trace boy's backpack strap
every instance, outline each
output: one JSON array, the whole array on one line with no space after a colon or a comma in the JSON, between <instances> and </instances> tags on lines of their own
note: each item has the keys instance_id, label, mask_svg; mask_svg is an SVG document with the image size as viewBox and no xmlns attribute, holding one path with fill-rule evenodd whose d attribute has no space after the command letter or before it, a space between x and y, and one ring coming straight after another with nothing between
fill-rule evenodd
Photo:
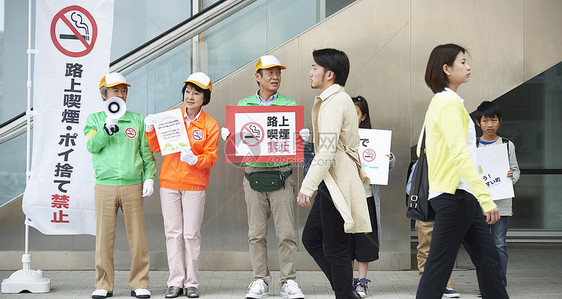
<instances>
[{"instance_id":1,"label":"boy's backpack strap","mask_svg":"<svg viewBox=\"0 0 562 299\"><path fill-rule=\"evenodd\" d=\"M502 137L499 137L502 139L502 143L505 144L506 144L507 148L508 158L509 156L509 142L510 140L506 138Z\"/></svg>"}]
</instances>

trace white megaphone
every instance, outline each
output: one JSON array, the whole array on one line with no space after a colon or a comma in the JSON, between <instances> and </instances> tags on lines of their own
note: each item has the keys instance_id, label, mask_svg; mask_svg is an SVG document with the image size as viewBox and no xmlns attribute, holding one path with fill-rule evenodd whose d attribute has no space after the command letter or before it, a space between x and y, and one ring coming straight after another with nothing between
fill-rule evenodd
<instances>
[{"instance_id":1,"label":"white megaphone","mask_svg":"<svg viewBox=\"0 0 562 299\"><path fill-rule=\"evenodd\" d=\"M104 111L107 116L117 120L119 119L125 114L126 110L126 104L121 98L117 97L112 97L105 101L105 104Z\"/></svg>"}]
</instances>

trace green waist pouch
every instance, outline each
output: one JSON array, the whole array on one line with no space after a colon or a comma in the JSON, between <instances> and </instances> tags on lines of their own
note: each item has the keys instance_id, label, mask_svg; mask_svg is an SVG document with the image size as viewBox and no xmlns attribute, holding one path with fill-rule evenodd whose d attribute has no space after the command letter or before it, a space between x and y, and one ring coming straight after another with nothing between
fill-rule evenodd
<instances>
[{"instance_id":1,"label":"green waist pouch","mask_svg":"<svg viewBox=\"0 0 562 299\"><path fill-rule=\"evenodd\" d=\"M259 172L245 173L245 176L249 182L252 189L256 191L263 192L269 192L278 190L285 187L285 180L292 174L292 170L286 172L274 171L263 171Z\"/></svg>"}]
</instances>

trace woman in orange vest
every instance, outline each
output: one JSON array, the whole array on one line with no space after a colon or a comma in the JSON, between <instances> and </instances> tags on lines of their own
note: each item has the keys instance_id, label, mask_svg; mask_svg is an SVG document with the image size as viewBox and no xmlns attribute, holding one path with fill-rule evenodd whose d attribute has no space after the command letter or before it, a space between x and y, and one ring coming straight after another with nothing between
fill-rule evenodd
<instances>
[{"instance_id":1,"label":"woman in orange vest","mask_svg":"<svg viewBox=\"0 0 562 299\"><path fill-rule=\"evenodd\" d=\"M190 148L184 147L181 152L170 154L164 156L160 173L160 194L166 239L168 263L170 274L167 284L166 298L175 298L183 293L185 287L188 298L198 298L199 296L197 273L198 275L201 238L200 232L204 211L206 187L209 181L210 170L217 160L219 128L218 123L200 108L210 102L212 86L210 78L201 71L190 75L185 82L182 90L184 106L181 110L190 144ZM147 138L151 151L160 152L158 140L154 127L158 122L158 117L154 115L148 115L145 120Z\"/></svg>"}]
</instances>

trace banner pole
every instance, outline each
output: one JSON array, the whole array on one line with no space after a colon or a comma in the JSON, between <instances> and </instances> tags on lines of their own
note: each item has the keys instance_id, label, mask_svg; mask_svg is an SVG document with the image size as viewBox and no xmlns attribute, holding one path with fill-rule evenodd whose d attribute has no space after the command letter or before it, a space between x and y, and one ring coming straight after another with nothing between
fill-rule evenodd
<instances>
[{"instance_id":1,"label":"banner pole","mask_svg":"<svg viewBox=\"0 0 562 299\"><path fill-rule=\"evenodd\" d=\"M29 253L29 228L26 215L25 228L25 249L22 258L22 270L15 271L9 278L2 280L1 293L19 293L26 291L33 293L46 293L50 292L50 279L44 278L41 270L30 270L31 256ZM26 119L27 123L26 138L26 187L28 183L31 173L31 119L32 115L31 94L32 83L31 78L31 55L38 52L31 48L31 41L32 37L31 33L32 19L32 0L28 0L28 37L27 60L27 102Z\"/></svg>"},{"instance_id":2,"label":"banner pole","mask_svg":"<svg viewBox=\"0 0 562 299\"><path fill-rule=\"evenodd\" d=\"M29 0L28 5L28 30L27 73L27 80L26 84L27 88L27 92L26 97L27 97L26 120L26 180L26 187L28 185L31 173L31 167L30 165L31 161L30 157L31 153L31 110L32 106L31 101L31 90L32 86L31 73L31 18L32 17L31 10L31 0ZM24 254L29 256L29 226L26 220L25 222L25 249ZM26 264L24 261L23 270L29 270L30 268L28 263L26 268ZM27 221L27 215L26 218Z\"/></svg>"}]
</instances>

